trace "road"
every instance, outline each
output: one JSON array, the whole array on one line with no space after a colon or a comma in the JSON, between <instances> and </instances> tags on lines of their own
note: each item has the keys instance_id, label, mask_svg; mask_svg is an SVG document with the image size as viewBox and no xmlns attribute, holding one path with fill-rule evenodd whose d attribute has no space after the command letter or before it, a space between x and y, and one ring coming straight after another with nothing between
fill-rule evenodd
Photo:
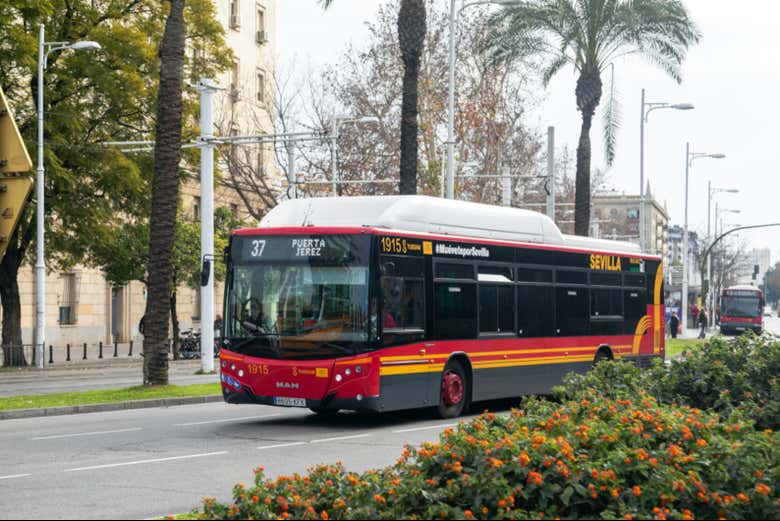
<instances>
[{"instance_id":1,"label":"road","mask_svg":"<svg viewBox=\"0 0 780 521\"><path fill-rule=\"evenodd\" d=\"M103 519L147 518L189 511L206 495L228 500L233 485L242 482L248 485L253 482L252 468L264 466L269 476L302 472L313 464L341 461L351 470L365 470L394 463L407 443L414 444L436 440L440 432L455 423L433 419L430 412L420 411L381 415L342 414L334 418L320 418L306 410L217 403L191 406L4 421L0 425L0 518ZM507 408L505 402L490 407Z\"/></svg>"},{"instance_id":2,"label":"road","mask_svg":"<svg viewBox=\"0 0 780 521\"><path fill-rule=\"evenodd\" d=\"M42 371L35 370L9 371L0 372L0 397L24 394L40 394L122 388L141 385L143 382L141 362L124 362L97 368L88 366L68 368L48 368ZM219 378L215 375L196 375L195 373L200 367L200 360L171 362L169 374L171 384L182 385L218 382Z\"/></svg>"},{"instance_id":3,"label":"road","mask_svg":"<svg viewBox=\"0 0 780 521\"><path fill-rule=\"evenodd\" d=\"M765 326L767 331L774 334L780 338L780 317L777 316L776 312L773 312L773 317L765 317Z\"/></svg>"}]
</instances>

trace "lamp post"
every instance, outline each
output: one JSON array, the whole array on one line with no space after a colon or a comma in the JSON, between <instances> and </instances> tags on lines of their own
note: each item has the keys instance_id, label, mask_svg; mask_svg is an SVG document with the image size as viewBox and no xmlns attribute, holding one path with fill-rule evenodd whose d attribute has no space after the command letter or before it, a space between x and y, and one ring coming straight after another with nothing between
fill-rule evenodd
<instances>
[{"instance_id":1,"label":"lamp post","mask_svg":"<svg viewBox=\"0 0 780 521\"><path fill-rule=\"evenodd\" d=\"M338 116L333 118L331 125L332 125L330 134L331 140L331 178L333 196L338 196L337 154L337 149L340 127L344 124L353 123L357 124L378 123L380 119L372 116L366 117L360 117Z\"/></svg>"},{"instance_id":2,"label":"lamp post","mask_svg":"<svg viewBox=\"0 0 780 521\"><path fill-rule=\"evenodd\" d=\"M40 23L39 34L38 80L38 141L36 179L36 188L37 210L36 217L37 235L35 275L36 289L36 297L35 358L37 367L42 369L44 365L45 335L45 269L44 246L44 200L45 196L44 185L44 85L43 78L50 52L68 49L79 50L98 50L102 47L97 42L89 41L82 41L71 44L67 42L45 42L45 25Z\"/></svg>"},{"instance_id":3,"label":"lamp post","mask_svg":"<svg viewBox=\"0 0 780 521\"><path fill-rule=\"evenodd\" d=\"M645 102L645 89L643 88L641 92L641 108L640 131L640 247L643 252L647 250L646 239L646 221L645 214L646 212L644 191L645 187L644 178L644 133L645 125L648 121L649 115L653 110L665 109L684 110L690 110L694 109L694 105L689 103L673 104L662 102Z\"/></svg>"},{"instance_id":4,"label":"lamp post","mask_svg":"<svg viewBox=\"0 0 780 521\"><path fill-rule=\"evenodd\" d=\"M683 251L683 266L682 309L683 337L687 334L688 295L688 273L689 269L688 256L688 206L689 172L691 165L695 159L703 158L722 159L726 157L724 154L720 153L711 154L707 153L698 153L690 151L690 143L686 143L685 189L684 212Z\"/></svg>"},{"instance_id":5,"label":"lamp post","mask_svg":"<svg viewBox=\"0 0 780 521\"><path fill-rule=\"evenodd\" d=\"M718 193L726 193L735 194L740 191L737 189L713 188L710 180L708 183L708 223L707 234L708 238L712 238L711 229L711 218L712 214L711 209L712 198ZM707 281L708 285L707 296L707 307L710 317L714 317L714 295L711 287L712 283L712 260L711 255L707 257Z\"/></svg>"},{"instance_id":6,"label":"lamp post","mask_svg":"<svg viewBox=\"0 0 780 521\"><path fill-rule=\"evenodd\" d=\"M451 0L450 11L449 58L449 82L448 105L447 161L446 184L446 197L449 199L454 199L454 189L455 185L454 172L454 122L455 60L455 27L462 11L468 7L480 5L518 5L522 0L481 0L463 4L460 9L455 8L458 0Z\"/></svg>"}]
</instances>

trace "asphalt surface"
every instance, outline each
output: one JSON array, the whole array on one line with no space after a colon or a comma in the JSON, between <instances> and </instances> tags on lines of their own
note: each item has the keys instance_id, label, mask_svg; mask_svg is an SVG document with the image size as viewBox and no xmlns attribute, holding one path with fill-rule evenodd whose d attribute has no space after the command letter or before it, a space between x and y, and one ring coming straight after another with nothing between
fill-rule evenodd
<instances>
[{"instance_id":1,"label":"asphalt surface","mask_svg":"<svg viewBox=\"0 0 780 521\"><path fill-rule=\"evenodd\" d=\"M107 389L117 389L141 385L143 381L142 370L142 362L137 361L133 362L121 361L107 364L103 366L78 366L70 368L47 368L43 370L29 369L18 371L0 371L0 397L7 396L85 391ZM171 362L169 373L170 383L178 385L219 382L218 375L198 375L194 373L200 369L200 360ZM219 366L215 361L215 368Z\"/></svg>"},{"instance_id":2,"label":"asphalt surface","mask_svg":"<svg viewBox=\"0 0 780 521\"><path fill-rule=\"evenodd\" d=\"M341 461L351 470L360 471L395 463L407 443L415 445L437 439L440 432L455 422L434 419L429 410L380 415L341 414L332 418L321 418L304 409L287 409L250 405L238 406L218 403L180 407L3 421L0 427L0 519L37 518L64 519L127 519L148 518L190 511L206 495L228 501L233 485L240 482L251 485L255 466L264 466L269 476L302 472L313 465ZM507 403L491 404L491 408L506 409Z\"/></svg>"}]
</instances>

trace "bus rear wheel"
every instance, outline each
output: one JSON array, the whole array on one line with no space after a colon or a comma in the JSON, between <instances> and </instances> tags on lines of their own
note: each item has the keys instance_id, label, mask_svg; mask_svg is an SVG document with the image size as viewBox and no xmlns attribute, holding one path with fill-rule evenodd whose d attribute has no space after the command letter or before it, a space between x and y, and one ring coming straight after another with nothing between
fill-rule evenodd
<instances>
[{"instance_id":1,"label":"bus rear wheel","mask_svg":"<svg viewBox=\"0 0 780 521\"><path fill-rule=\"evenodd\" d=\"M455 360L451 360L446 365L442 374L440 400L437 409L438 415L443 419L459 417L464 411L469 401L467 381L465 371L461 363Z\"/></svg>"}]
</instances>

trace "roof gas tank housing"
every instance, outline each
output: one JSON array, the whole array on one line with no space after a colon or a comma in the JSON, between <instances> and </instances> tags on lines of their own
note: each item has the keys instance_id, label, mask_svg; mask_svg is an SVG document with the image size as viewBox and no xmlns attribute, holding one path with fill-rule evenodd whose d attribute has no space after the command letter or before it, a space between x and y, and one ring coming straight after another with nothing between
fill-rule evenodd
<instances>
[{"instance_id":1,"label":"roof gas tank housing","mask_svg":"<svg viewBox=\"0 0 780 521\"><path fill-rule=\"evenodd\" d=\"M600 240L583 237L564 236L554 222L544 214L528 210L416 195L412 196L387 196L335 197L288 200L281 203L267 214L260 223L259 228L296 227L316 226L321 227L354 227L358 226L463 237L543 244L638 255L640 251L638 246L629 242Z\"/></svg>"},{"instance_id":2,"label":"roof gas tank housing","mask_svg":"<svg viewBox=\"0 0 780 521\"><path fill-rule=\"evenodd\" d=\"M526 210L424 196L374 196L368 197L313 198L284 201L265 216L259 227L322 226L362 226L467 237L553 244L564 244L563 236L555 224L546 215Z\"/></svg>"}]
</instances>

